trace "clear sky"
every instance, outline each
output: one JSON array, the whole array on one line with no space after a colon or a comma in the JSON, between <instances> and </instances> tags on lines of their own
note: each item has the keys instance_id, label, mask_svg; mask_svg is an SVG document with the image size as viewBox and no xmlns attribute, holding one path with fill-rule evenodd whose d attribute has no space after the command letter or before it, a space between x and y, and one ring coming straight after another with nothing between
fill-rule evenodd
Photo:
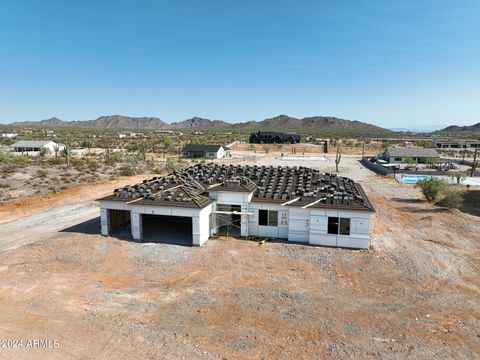
<instances>
[{"instance_id":1,"label":"clear sky","mask_svg":"<svg viewBox=\"0 0 480 360\"><path fill-rule=\"evenodd\" d=\"M55 116L65 120L92 119L102 115L119 114L135 116L157 116L169 122L178 121L194 116L231 121L259 120L280 114L295 116L329 115L364 121L387 127L409 127L438 124L472 124L480 121L480 0L474 0L311 0L177 0L173 1L121 0L0 0L0 123L26 120L39 120Z\"/></svg>"}]
</instances>

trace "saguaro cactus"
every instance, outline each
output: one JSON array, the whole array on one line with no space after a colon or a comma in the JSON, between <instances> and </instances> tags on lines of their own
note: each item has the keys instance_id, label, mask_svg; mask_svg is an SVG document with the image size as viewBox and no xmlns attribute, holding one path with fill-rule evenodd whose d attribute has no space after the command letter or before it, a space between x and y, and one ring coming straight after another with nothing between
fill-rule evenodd
<instances>
[{"instance_id":1,"label":"saguaro cactus","mask_svg":"<svg viewBox=\"0 0 480 360\"><path fill-rule=\"evenodd\" d=\"M58 153L60 149L60 146L57 144L56 143L53 147L53 148L55 154L55 158L59 157L58 156Z\"/></svg>"},{"instance_id":2,"label":"saguaro cactus","mask_svg":"<svg viewBox=\"0 0 480 360\"><path fill-rule=\"evenodd\" d=\"M339 172L338 167L339 164L341 160L341 156L340 147L337 147L335 162L336 166L336 170L337 174Z\"/></svg>"}]
</instances>

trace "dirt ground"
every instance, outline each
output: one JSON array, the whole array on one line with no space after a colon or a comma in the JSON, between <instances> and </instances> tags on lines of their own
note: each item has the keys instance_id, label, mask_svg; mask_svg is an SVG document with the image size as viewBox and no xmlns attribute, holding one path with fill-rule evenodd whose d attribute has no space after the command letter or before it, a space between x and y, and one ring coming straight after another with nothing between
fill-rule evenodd
<instances>
[{"instance_id":1,"label":"dirt ground","mask_svg":"<svg viewBox=\"0 0 480 360\"><path fill-rule=\"evenodd\" d=\"M161 359L354 359L367 358L390 359L477 359L480 352L480 217L458 211L449 211L426 204L415 187L374 175L360 165L357 158L344 157L340 167L341 172L361 182L376 209L372 227L371 251L363 251L309 246L280 241L258 242L228 238L212 239L200 248L161 244L134 243L122 236L103 237L99 235L99 210L93 200L117 186L109 183L76 189L74 193L62 193L19 211L10 205L0 209L0 339L46 339L59 341L51 348L0 347L0 358L11 359L129 359L134 358ZM332 157L322 161L303 161L292 164L272 156L259 158L256 163L314 166L326 171L334 166Z\"/></svg>"},{"instance_id":2,"label":"dirt ground","mask_svg":"<svg viewBox=\"0 0 480 360\"><path fill-rule=\"evenodd\" d=\"M234 151L245 151L253 154L255 149L256 152L265 153L265 149L268 149L269 153L283 153L286 155L292 155L292 149L294 149L296 155L309 154L309 155L323 153L323 145L318 145L305 143L293 144L252 144L242 143L240 144L235 144L230 148ZM339 142L335 145L329 144L328 151L329 154L335 154L337 150L337 145L339 146L343 154L354 155L362 155L362 143L358 140L351 140L346 143ZM383 152L384 146L379 142L374 141L364 145L365 154L374 155Z\"/></svg>"}]
</instances>

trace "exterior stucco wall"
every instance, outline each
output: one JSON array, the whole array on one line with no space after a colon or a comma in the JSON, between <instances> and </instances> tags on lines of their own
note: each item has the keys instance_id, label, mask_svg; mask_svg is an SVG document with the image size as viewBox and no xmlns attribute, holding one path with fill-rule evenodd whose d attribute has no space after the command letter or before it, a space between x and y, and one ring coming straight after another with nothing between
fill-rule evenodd
<instances>
[{"instance_id":1,"label":"exterior stucco wall","mask_svg":"<svg viewBox=\"0 0 480 360\"><path fill-rule=\"evenodd\" d=\"M192 218L192 233L193 245L202 246L214 232L215 226L215 216L212 214L218 204L233 205L239 205L243 213L251 213L251 216L241 215L241 236L250 236L280 238L296 242L302 242L316 245L351 248L368 249L370 242L370 225L372 213L365 211L337 210L329 210L314 208L302 208L298 206L283 206L279 204L259 202L251 202L254 193L227 191L210 191L210 197L214 200L214 203L202 209L183 208L177 207L149 206L130 204L114 201L100 201L101 211L101 226L103 235L108 235L109 223L109 216L108 209L123 210L131 211L131 227L133 240L142 240L142 214L190 217ZM328 217L350 218L350 235L328 234ZM267 226L259 225L259 210L267 210L278 211L278 226Z\"/></svg>"}]
</instances>

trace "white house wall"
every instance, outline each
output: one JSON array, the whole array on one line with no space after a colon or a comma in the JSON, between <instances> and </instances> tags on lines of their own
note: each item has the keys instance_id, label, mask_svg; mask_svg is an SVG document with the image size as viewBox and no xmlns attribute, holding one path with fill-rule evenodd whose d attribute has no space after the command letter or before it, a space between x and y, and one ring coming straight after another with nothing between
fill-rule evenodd
<instances>
[{"instance_id":1,"label":"white house wall","mask_svg":"<svg viewBox=\"0 0 480 360\"><path fill-rule=\"evenodd\" d=\"M213 206L212 204L200 210L198 218L198 225L199 223L198 233L195 232L195 227L193 230L193 244L196 245L201 246L209 239L210 235L210 222Z\"/></svg>"},{"instance_id":2,"label":"white house wall","mask_svg":"<svg viewBox=\"0 0 480 360\"><path fill-rule=\"evenodd\" d=\"M254 236L261 237L288 238L288 208L283 207L279 204L263 203L259 202L251 202L249 205L249 212L253 213L253 216L250 216L248 220L249 226L249 235ZM259 210L267 210L278 211L278 226L265 226L259 225Z\"/></svg>"},{"instance_id":3,"label":"white house wall","mask_svg":"<svg viewBox=\"0 0 480 360\"><path fill-rule=\"evenodd\" d=\"M215 226L215 217L211 214L218 204L233 205L241 205L241 211L251 213L251 216L241 215L241 236L248 236L282 238L291 241L309 243L315 245L367 249L369 245L371 212L363 211L339 210L327 210L315 208L309 208L303 209L297 206L281 206L280 204L259 202L251 202L253 193L228 191L210 191L210 196L214 203L202 209L198 209L175 207L137 205L133 203L129 205L123 202L113 201L100 201L102 234L108 235L109 216L108 209L131 211L131 221L132 237L137 240L142 239L142 227L141 214L146 214L188 217L192 217L192 233L193 245L202 246L214 232ZM350 218L350 235L328 234L328 217ZM258 224L259 210L267 210L278 211L278 226L262 226Z\"/></svg>"},{"instance_id":4,"label":"white house wall","mask_svg":"<svg viewBox=\"0 0 480 360\"><path fill-rule=\"evenodd\" d=\"M209 191L209 197L215 202L214 209L218 205L239 205L241 208L241 212L245 213L250 212L251 200L253 196L253 192L229 191ZM241 236L245 236L249 235L248 230L248 224L252 221L251 216L244 215L241 215ZM212 231L217 228L216 219L217 218L213 217L212 222Z\"/></svg>"},{"instance_id":5,"label":"white house wall","mask_svg":"<svg viewBox=\"0 0 480 360\"><path fill-rule=\"evenodd\" d=\"M360 248L367 249L369 245L370 234L369 230L371 213L363 211L337 210L331 210L311 209L310 230L310 234L309 243L316 245L331 246L353 248ZM328 217L350 218L350 235L342 235L328 234Z\"/></svg>"},{"instance_id":6,"label":"white house wall","mask_svg":"<svg viewBox=\"0 0 480 360\"><path fill-rule=\"evenodd\" d=\"M310 209L303 209L300 207L289 206L288 209L289 214L288 237L288 241L304 242L309 243L310 221Z\"/></svg>"}]
</instances>

